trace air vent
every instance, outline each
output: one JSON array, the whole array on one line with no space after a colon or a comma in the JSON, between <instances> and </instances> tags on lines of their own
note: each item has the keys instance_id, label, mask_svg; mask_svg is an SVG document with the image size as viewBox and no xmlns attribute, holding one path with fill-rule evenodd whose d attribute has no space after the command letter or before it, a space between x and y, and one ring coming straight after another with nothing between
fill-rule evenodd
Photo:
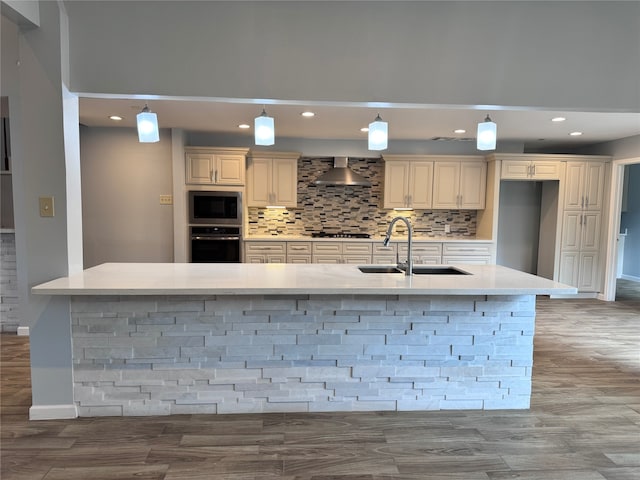
<instances>
[{"instance_id":1,"label":"air vent","mask_svg":"<svg viewBox=\"0 0 640 480\"><path fill-rule=\"evenodd\" d=\"M472 141L476 140L474 138L462 137L441 137L437 136L439 137L434 137L429 140L436 141Z\"/></svg>"}]
</instances>

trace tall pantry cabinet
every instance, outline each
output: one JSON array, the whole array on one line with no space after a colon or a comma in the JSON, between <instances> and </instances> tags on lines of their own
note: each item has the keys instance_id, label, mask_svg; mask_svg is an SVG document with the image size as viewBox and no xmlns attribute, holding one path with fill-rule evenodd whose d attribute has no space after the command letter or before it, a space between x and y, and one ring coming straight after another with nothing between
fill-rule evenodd
<instances>
[{"instance_id":1,"label":"tall pantry cabinet","mask_svg":"<svg viewBox=\"0 0 640 480\"><path fill-rule=\"evenodd\" d=\"M558 280L577 287L580 292L599 292L601 285L602 270L600 253L602 229L605 178L608 164L599 159L567 161L565 172L562 226L559 274Z\"/></svg>"}]
</instances>

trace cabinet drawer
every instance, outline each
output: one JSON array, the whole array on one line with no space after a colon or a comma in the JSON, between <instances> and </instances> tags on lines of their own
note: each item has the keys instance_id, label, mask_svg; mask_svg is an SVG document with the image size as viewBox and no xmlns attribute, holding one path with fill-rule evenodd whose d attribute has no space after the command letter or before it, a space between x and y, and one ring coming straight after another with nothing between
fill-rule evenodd
<instances>
[{"instance_id":1,"label":"cabinet drawer","mask_svg":"<svg viewBox=\"0 0 640 480\"><path fill-rule=\"evenodd\" d=\"M491 256L475 255L461 255L455 256L449 255L451 256L442 256L442 263L447 265L454 264L466 264L485 265L490 264L491 260Z\"/></svg>"},{"instance_id":2,"label":"cabinet drawer","mask_svg":"<svg viewBox=\"0 0 640 480\"><path fill-rule=\"evenodd\" d=\"M371 261L371 257L372 256L364 254L366 255L344 255L342 258L342 263L349 264L370 264L372 260Z\"/></svg>"},{"instance_id":3,"label":"cabinet drawer","mask_svg":"<svg viewBox=\"0 0 640 480\"><path fill-rule=\"evenodd\" d=\"M493 245L490 243L445 243L443 249L443 255L491 255Z\"/></svg>"},{"instance_id":4,"label":"cabinet drawer","mask_svg":"<svg viewBox=\"0 0 640 480\"><path fill-rule=\"evenodd\" d=\"M311 242L287 242L287 255L311 255L312 251Z\"/></svg>"},{"instance_id":5,"label":"cabinet drawer","mask_svg":"<svg viewBox=\"0 0 640 480\"><path fill-rule=\"evenodd\" d=\"M397 244L393 243L388 246L384 246L381 242L377 242L373 244L373 255L384 255L388 256L393 255L394 259L397 252Z\"/></svg>"},{"instance_id":6,"label":"cabinet drawer","mask_svg":"<svg viewBox=\"0 0 640 480\"><path fill-rule=\"evenodd\" d=\"M312 255L298 254L288 254L287 257L287 263L298 264L308 264L312 263L311 256Z\"/></svg>"},{"instance_id":7,"label":"cabinet drawer","mask_svg":"<svg viewBox=\"0 0 640 480\"><path fill-rule=\"evenodd\" d=\"M371 254L372 250L372 246L370 242L364 243L358 243L344 242L342 245L342 250L343 254L348 255L353 254L364 255Z\"/></svg>"},{"instance_id":8,"label":"cabinet drawer","mask_svg":"<svg viewBox=\"0 0 640 480\"><path fill-rule=\"evenodd\" d=\"M436 255L438 256L442 254L442 243L414 243L412 246L412 253L414 256L419 255ZM407 253L407 243L399 243L398 246L398 252L402 255Z\"/></svg>"},{"instance_id":9,"label":"cabinet drawer","mask_svg":"<svg viewBox=\"0 0 640 480\"><path fill-rule=\"evenodd\" d=\"M341 242L314 242L312 247L314 255L341 255L342 251L342 246Z\"/></svg>"},{"instance_id":10,"label":"cabinet drawer","mask_svg":"<svg viewBox=\"0 0 640 480\"><path fill-rule=\"evenodd\" d=\"M256 254L281 254L284 256L286 253L286 242L266 242L252 241L250 242L245 242L245 248L247 255Z\"/></svg>"},{"instance_id":11,"label":"cabinet drawer","mask_svg":"<svg viewBox=\"0 0 640 480\"><path fill-rule=\"evenodd\" d=\"M372 260L372 264L384 265L395 264L396 264L398 259L397 258L395 253L391 254L386 254L388 255L383 254L373 255Z\"/></svg>"}]
</instances>

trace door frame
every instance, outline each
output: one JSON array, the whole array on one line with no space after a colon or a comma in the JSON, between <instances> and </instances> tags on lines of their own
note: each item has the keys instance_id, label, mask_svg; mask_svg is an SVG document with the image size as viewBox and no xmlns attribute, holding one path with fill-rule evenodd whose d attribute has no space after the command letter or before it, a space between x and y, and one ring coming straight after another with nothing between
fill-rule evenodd
<instances>
[{"instance_id":1,"label":"door frame","mask_svg":"<svg viewBox=\"0 0 640 480\"><path fill-rule=\"evenodd\" d=\"M640 157L633 157L631 158L613 160L611 168L609 210L607 230L607 239L605 263L605 286L602 299L606 301L615 301L616 289L617 247L617 238L620 227L624 173L624 166L635 164L640 164Z\"/></svg>"}]
</instances>

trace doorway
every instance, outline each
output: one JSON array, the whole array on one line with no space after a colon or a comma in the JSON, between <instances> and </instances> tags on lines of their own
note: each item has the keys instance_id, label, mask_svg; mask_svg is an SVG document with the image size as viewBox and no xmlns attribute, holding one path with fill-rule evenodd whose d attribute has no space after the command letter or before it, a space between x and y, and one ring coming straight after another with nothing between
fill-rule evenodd
<instances>
[{"instance_id":1,"label":"doorway","mask_svg":"<svg viewBox=\"0 0 640 480\"><path fill-rule=\"evenodd\" d=\"M634 262L634 268L625 270L630 274L625 276L624 270L618 283L618 248L622 224L623 206L624 180L625 168L631 166L640 171L640 157L612 161L610 192L610 212L607 233L607 242L604 300L615 301L617 296L618 284L620 284L620 298L628 299L630 297L640 301L640 283L634 280L639 279L631 273L636 271L635 262L640 262L640 225L634 222L626 224L626 234L624 249L625 256L632 255L625 259L623 263ZM637 201L633 195L632 198L627 198L627 209L636 207ZM637 195L638 188L630 185L628 191ZM629 229L629 225L633 225L632 230ZM636 267L640 272L640 264Z\"/></svg>"}]
</instances>

